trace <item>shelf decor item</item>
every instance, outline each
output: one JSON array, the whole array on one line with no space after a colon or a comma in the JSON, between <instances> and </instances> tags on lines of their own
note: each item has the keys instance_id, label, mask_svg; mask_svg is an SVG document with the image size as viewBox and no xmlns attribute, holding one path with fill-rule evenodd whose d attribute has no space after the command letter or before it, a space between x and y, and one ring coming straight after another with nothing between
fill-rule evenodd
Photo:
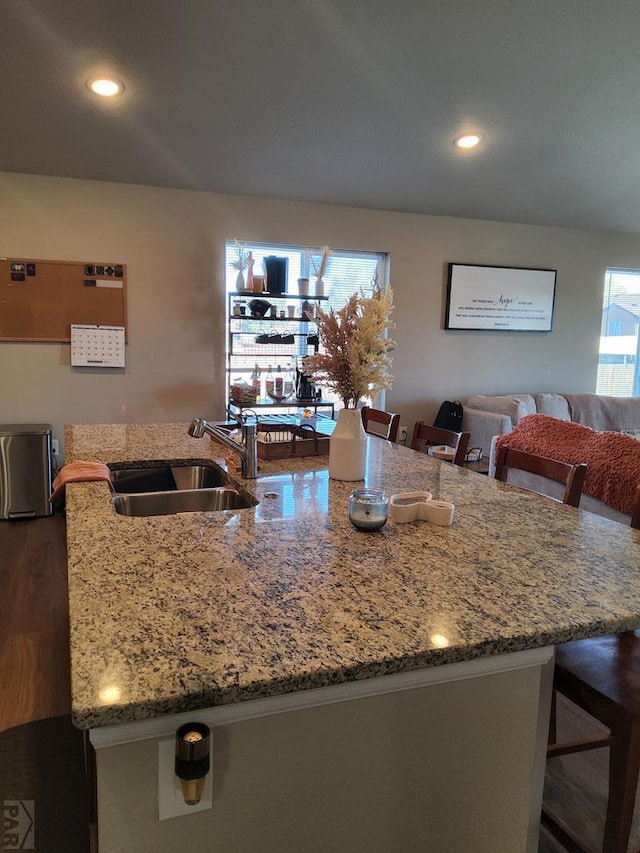
<instances>
[{"instance_id":1,"label":"shelf decor item","mask_svg":"<svg viewBox=\"0 0 640 853\"><path fill-rule=\"evenodd\" d=\"M271 303L266 300L257 298L251 300L248 304L249 310L250 308L252 318L263 319L272 306Z\"/></svg>"},{"instance_id":2,"label":"shelf decor item","mask_svg":"<svg viewBox=\"0 0 640 853\"><path fill-rule=\"evenodd\" d=\"M245 291L247 289L244 275L244 271L248 266L251 259L251 266L253 265L252 254L245 249L245 244L234 239L237 255L237 259L233 262L232 267L239 272L237 272L236 283L235 287L237 292Z\"/></svg>"},{"instance_id":3,"label":"shelf decor item","mask_svg":"<svg viewBox=\"0 0 640 853\"><path fill-rule=\"evenodd\" d=\"M368 297L360 293L353 294L341 309L317 310L316 319L321 352L303 359L304 371L314 383L330 388L342 399L344 407L338 414L338 422L330 442L329 475L333 480L358 480L364 478L366 463L366 439L358 403L365 397L371 398L391 387L393 378L390 373L391 355L395 343L386 333L395 326L390 319L393 308L393 293L390 287L383 291L374 278L372 295Z\"/></svg>"},{"instance_id":4,"label":"shelf decor item","mask_svg":"<svg viewBox=\"0 0 640 853\"><path fill-rule=\"evenodd\" d=\"M322 246L322 256L319 265L317 265L312 255L311 260L316 278L315 287L315 297L324 298L324 284L323 277L326 272L329 257L331 253L329 246Z\"/></svg>"},{"instance_id":5,"label":"shelf decor item","mask_svg":"<svg viewBox=\"0 0 640 853\"><path fill-rule=\"evenodd\" d=\"M230 398L232 402L240 404L255 404L258 396L257 390L253 387L241 381L238 381L230 386Z\"/></svg>"},{"instance_id":6,"label":"shelf decor item","mask_svg":"<svg viewBox=\"0 0 640 853\"><path fill-rule=\"evenodd\" d=\"M287 289L288 265L288 258L270 255L265 257L263 263L266 273L266 288L267 292L273 295L280 295L286 293Z\"/></svg>"},{"instance_id":7,"label":"shelf decor item","mask_svg":"<svg viewBox=\"0 0 640 853\"><path fill-rule=\"evenodd\" d=\"M253 292L253 273L254 261L251 250L250 252L249 250L247 258L247 272L246 276L245 289Z\"/></svg>"}]
</instances>

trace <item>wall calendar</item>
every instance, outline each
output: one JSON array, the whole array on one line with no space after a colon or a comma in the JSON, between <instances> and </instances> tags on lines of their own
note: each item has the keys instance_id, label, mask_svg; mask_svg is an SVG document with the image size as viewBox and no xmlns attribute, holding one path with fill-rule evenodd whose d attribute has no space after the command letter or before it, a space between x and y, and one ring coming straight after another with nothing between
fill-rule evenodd
<instances>
[{"instance_id":1,"label":"wall calendar","mask_svg":"<svg viewBox=\"0 0 640 853\"><path fill-rule=\"evenodd\" d=\"M71 366L108 367L125 367L125 328L121 326L77 325L71 324Z\"/></svg>"}]
</instances>

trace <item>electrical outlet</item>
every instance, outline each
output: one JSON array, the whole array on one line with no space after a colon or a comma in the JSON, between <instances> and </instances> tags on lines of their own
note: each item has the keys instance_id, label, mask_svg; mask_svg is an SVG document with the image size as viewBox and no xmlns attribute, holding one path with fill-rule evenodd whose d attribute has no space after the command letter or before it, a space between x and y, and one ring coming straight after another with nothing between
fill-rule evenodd
<instances>
[{"instance_id":1,"label":"electrical outlet","mask_svg":"<svg viewBox=\"0 0 640 853\"><path fill-rule=\"evenodd\" d=\"M52 454L56 457L60 456L59 455L59 440L57 439L52 439L52 444L51 442L52 450Z\"/></svg>"},{"instance_id":2,"label":"electrical outlet","mask_svg":"<svg viewBox=\"0 0 640 853\"><path fill-rule=\"evenodd\" d=\"M407 441L407 426L400 426L398 433L398 439L399 443L406 445Z\"/></svg>"}]
</instances>

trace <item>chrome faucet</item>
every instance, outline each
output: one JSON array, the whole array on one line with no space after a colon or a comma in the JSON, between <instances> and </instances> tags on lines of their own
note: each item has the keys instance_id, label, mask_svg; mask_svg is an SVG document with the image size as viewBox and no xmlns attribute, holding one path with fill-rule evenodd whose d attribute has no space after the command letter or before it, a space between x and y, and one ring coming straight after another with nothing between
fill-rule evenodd
<instances>
[{"instance_id":1,"label":"chrome faucet","mask_svg":"<svg viewBox=\"0 0 640 853\"><path fill-rule=\"evenodd\" d=\"M229 433L216 424L211 424L201 418L194 418L188 429L188 434L193 437L200 438L206 433L237 454L241 460L241 473L244 478L251 479L257 478L257 418L255 423L247 423L246 416L240 419L242 435L242 444L238 443L229 437Z\"/></svg>"}]
</instances>

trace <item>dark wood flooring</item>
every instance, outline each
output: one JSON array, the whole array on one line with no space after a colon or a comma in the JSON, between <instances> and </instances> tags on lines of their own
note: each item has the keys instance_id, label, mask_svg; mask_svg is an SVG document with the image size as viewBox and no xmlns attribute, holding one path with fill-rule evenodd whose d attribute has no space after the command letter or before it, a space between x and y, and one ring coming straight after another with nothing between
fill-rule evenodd
<instances>
[{"instance_id":1,"label":"dark wood flooring","mask_svg":"<svg viewBox=\"0 0 640 853\"><path fill-rule=\"evenodd\" d=\"M0 731L27 722L70 713L70 686L69 631L65 517L57 513L50 517L0 522Z\"/></svg>"},{"instance_id":2,"label":"dark wood flooring","mask_svg":"<svg viewBox=\"0 0 640 853\"><path fill-rule=\"evenodd\" d=\"M28 722L70 714L70 678L65 517L58 513L47 518L0 522L0 731ZM575 830L586 850L595 853L600 850L607 791L607 749L555 759L548 763L545 786L545 802ZM581 735L585 730L597 731L598 724L566 700L558 698L558 735L563 739ZM538 853L567 853L543 828ZM640 849L640 809L637 803L629 850Z\"/></svg>"},{"instance_id":3,"label":"dark wood flooring","mask_svg":"<svg viewBox=\"0 0 640 853\"><path fill-rule=\"evenodd\" d=\"M605 748L556 758L547 762L544 799L547 806L577 840L587 853L597 853L601 851L608 792L607 780L609 751ZM581 739L587 735L594 738L607 734L607 729L563 697L558 696L558 742ZM631 833L628 847L628 851L640 851L640 797L637 796ZM550 836L544 832L538 853L561 853L565 848L550 840Z\"/></svg>"}]
</instances>

